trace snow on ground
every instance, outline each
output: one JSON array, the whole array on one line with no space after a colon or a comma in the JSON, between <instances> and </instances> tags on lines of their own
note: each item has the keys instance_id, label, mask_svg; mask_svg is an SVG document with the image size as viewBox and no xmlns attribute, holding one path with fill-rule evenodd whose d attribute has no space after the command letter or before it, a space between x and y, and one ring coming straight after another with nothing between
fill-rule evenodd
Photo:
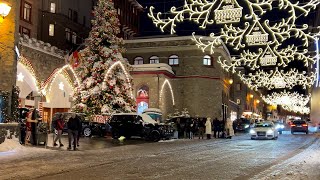
<instances>
[{"instance_id":1,"label":"snow on ground","mask_svg":"<svg viewBox=\"0 0 320 180\"><path fill-rule=\"evenodd\" d=\"M271 167L268 169L251 178L251 179L272 180L276 179L287 180L302 180L308 179L313 180L320 179L320 173L319 169L320 165L320 141L318 138L317 141L309 147L303 151L295 156L291 157L291 158ZM320 135L317 136L320 137Z\"/></svg>"}]
</instances>

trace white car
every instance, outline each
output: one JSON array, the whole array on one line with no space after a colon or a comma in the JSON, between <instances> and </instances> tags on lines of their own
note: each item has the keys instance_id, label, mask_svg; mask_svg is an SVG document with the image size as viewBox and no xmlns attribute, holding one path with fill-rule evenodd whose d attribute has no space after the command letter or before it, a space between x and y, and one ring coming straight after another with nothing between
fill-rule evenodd
<instances>
[{"instance_id":1,"label":"white car","mask_svg":"<svg viewBox=\"0 0 320 180\"><path fill-rule=\"evenodd\" d=\"M254 127L250 129L251 140L252 139L275 139L275 141L278 137L278 131L275 126L273 122L262 122L254 125Z\"/></svg>"}]
</instances>

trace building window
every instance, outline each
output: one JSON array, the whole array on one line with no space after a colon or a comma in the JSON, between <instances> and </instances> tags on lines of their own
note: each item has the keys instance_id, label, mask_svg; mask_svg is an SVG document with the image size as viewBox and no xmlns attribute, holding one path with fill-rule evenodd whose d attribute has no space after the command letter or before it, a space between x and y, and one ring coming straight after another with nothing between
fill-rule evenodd
<instances>
[{"instance_id":1,"label":"building window","mask_svg":"<svg viewBox=\"0 0 320 180\"><path fill-rule=\"evenodd\" d=\"M169 58L169 65L179 65L179 57L176 55L171 55Z\"/></svg>"},{"instance_id":2,"label":"building window","mask_svg":"<svg viewBox=\"0 0 320 180\"><path fill-rule=\"evenodd\" d=\"M72 19L72 10L70 8L68 11L68 18L71 19Z\"/></svg>"},{"instance_id":3,"label":"building window","mask_svg":"<svg viewBox=\"0 0 320 180\"><path fill-rule=\"evenodd\" d=\"M134 60L134 65L145 64L143 62L143 58L141 57L136 57Z\"/></svg>"},{"instance_id":4,"label":"building window","mask_svg":"<svg viewBox=\"0 0 320 180\"><path fill-rule=\"evenodd\" d=\"M159 62L159 57L157 56L153 56L151 57L150 58L150 64L158 64Z\"/></svg>"},{"instance_id":5,"label":"building window","mask_svg":"<svg viewBox=\"0 0 320 180\"><path fill-rule=\"evenodd\" d=\"M73 44L77 44L77 35L74 31L72 34L72 42Z\"/></svg>"},{"instance_id":6,"label":"building window","mask_svg":"<svg viewBox=\"0 0 320 180\"><path fill-rule=\"evenodd\" d=\"M30 22L31 22L31 15L32 9L32 5L26 2L24 2L23 9L23 18L22 16L23 20Z\"/></svg>"},{"instance_id":7,"label":"building window","mask_svg":"<svg viewBox=\"0 0 320 180\"><path fill-rule=\"evenodd\" d=\"M30 29L26 28L22 26L19 26L19 33L22 35L28 35L30 37L31 32Z\"/></svg>"},{"instance_id":8,"label":"building window","mask_svg":"<svg viewBox=\"0 0 320 180\"><path fill-rule=\"evenodd\" d=\"M71 40L71 32L69 28L66 28L65 31L66 35L66 39L69 43Z\"/></svg>"},{"instance_id":9,"label":"building window","mask_svg":"<svg viewBox=\"0 0 320 180\"><path fill-rule=\"evenodd\" d=\"M212 60L211 56L207 55L205 55L203 59L203 64L207 66L212 66Z\"/></svg>"},{"instance_id":10,"label":"building window","mask_svg":"<svg viewBox=\"0 0 320 180\"><path fill-rule=\"evenodd\" d=\"M74 22L78 22L78 15L77 11L73 11L73 17L72 17Z\"/></svg>"},{"instance_id":11,"label":"building window","mask_svg":"<svg viewBox=\"0 0 320 180\"><path fill-rule=\"evenodd\" d=\"M237 91L241 91L241 84L239 83L237 84L236 85L236 89Z\"/></svg>"},{"instance_id":12,"label":"building window","mask_svg":"<svg viewBox=\"0 0 320 180\"><path fill-rule=\"evenodd\" d=\"M54 36L54 24L49 24L49 36Z\"/></svg>"},{"instance_id":13,"label":"building window","mask_svg":"<svg viewBox=\"0 0 320 180\"><path fill-rule=\"evenodd\" d=\"M56 4L54 3L50 3L50 12L52 13L56 13Z\"/></svg>"}]
</instances>

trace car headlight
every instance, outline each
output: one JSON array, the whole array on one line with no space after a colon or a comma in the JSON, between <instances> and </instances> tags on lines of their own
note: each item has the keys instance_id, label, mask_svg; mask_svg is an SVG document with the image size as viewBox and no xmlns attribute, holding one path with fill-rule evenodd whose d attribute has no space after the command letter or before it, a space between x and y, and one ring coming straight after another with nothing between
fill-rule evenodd
<instances>
[{"instance_id":1,"label":"car headlight","mask_svg":"<svg viewBox=\"0 0 320 180\"><path fill-rule=\"evenodd\" d=\"M273 130L269 130L268 129L267 134L273 134Z\"/></svg>"},{"instance_id":2,"label":"car headlight","mask_svg":"<svg viewBox=\"0 0 320 180\"><path fill-rule=\"evenodd\" d=\"M245 125L244 128L249 128L249 125Z\"/></svg>"},{"instance_id":3,"label":"car headlight","mask_svg":"<svg viewBox=\"0 0 320 180\"><path fill-rule=\"evenodd\" d=\"M251 129L250 132L250 134L255 134L257 132L255 130Z\"/></svg>"}]
</instances>

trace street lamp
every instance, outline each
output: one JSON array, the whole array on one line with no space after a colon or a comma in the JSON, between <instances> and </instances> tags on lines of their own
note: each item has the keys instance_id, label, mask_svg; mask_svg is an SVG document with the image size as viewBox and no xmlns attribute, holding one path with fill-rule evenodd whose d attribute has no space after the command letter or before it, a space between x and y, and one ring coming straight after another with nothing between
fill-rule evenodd
<instances>
[{"instance_id":1,"label":"street lamp","mask_svg":"<svg viewBox=\"0 0 320 180\"><path fill-rule=\"evenodd\" d=\"M229 79L229 83L230 85L233 84L233 79Z\"/></svg>"},{"instance_id":2,"label":"street lamp","mask_svg":"<svg viewBox=\"0 0 320 180\"><path fill-rule=\"evenodd\" d=\"M10 7L8 4L1 2L0 3L0 17L1 15L3 19L8 15L11 9L11 5Z\"/></svg>"}]
</instances>

